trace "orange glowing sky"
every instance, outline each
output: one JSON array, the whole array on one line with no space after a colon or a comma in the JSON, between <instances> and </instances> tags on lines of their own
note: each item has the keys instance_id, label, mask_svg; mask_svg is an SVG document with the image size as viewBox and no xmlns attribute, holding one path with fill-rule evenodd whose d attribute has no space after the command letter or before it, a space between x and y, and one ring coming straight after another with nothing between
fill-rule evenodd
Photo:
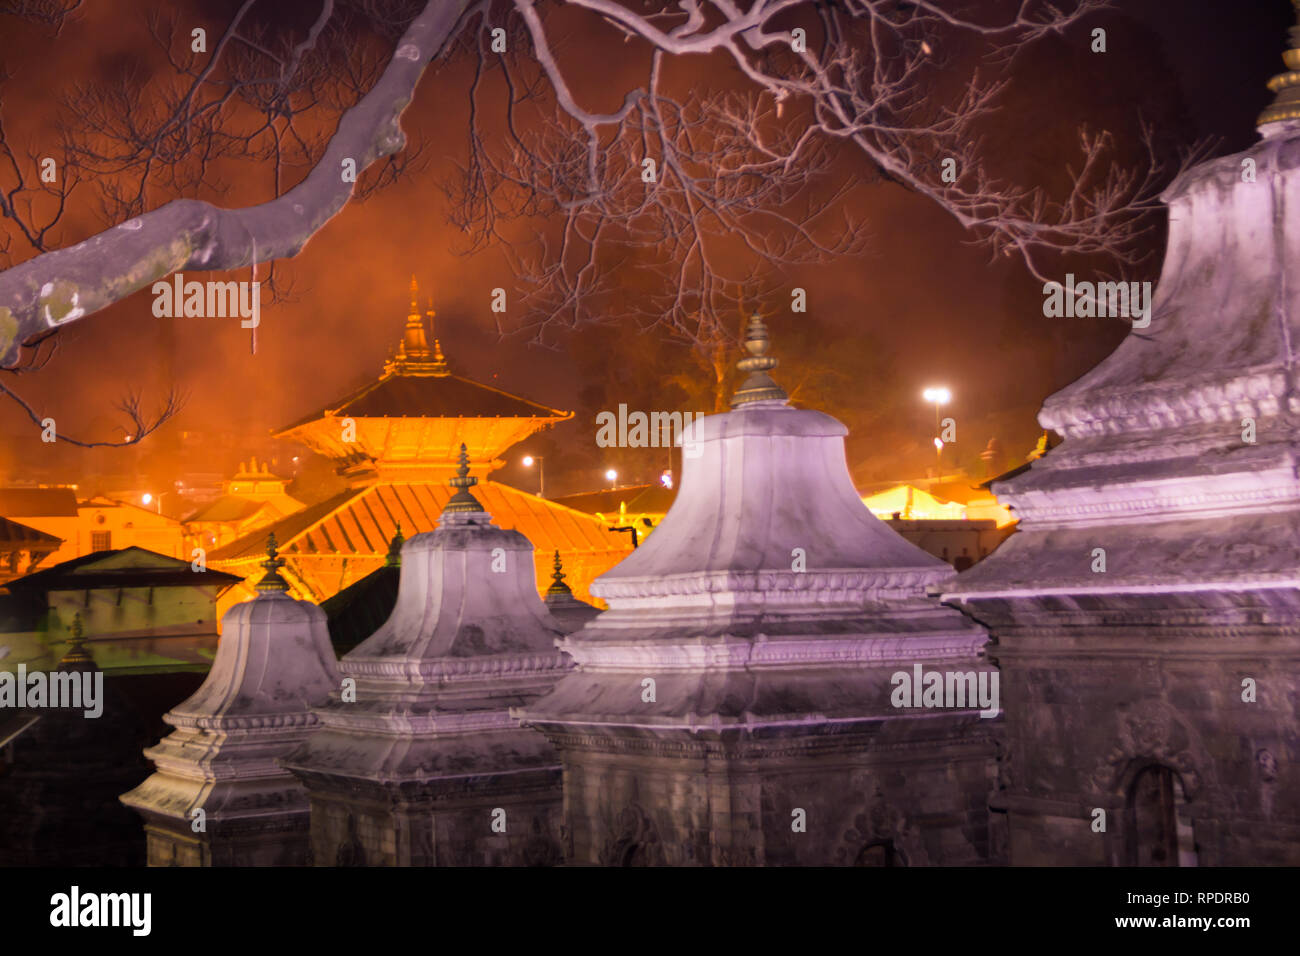
<instances>
[{"instance_id":1,"label":"orange glowing sky","mask_svg":"<svg viewBox=\"0 0 1300 956\"><path fill-rule=\"evenodd\" d=\"M60 353L49 367L16 383L26 397L77 433L106 436L119 416L107 407L127 388L143 389L147 402L165 389L169 373L189 394L188 405L167 428L232 430L258 436L321 405L378 372L404 321L409 276L414 272L438 313L437 333L456 371L559 408L576 408L581 384L566 353L497 339L487 310L491 288L512 284L499 251L457 257L438 178L462 146L465 113L463 74L455 67L426 76L402 123L436 144L430 166L363 204L351 204L288 265L299 296L265 311L254 356L247 332L229 319L154 319L146 291L64 331ZM902 382L917 392L932 381L951 385L962 414L977 422L1014 409L1023 425L1008 440L1026 441L1034 435L1033 411L1042 398L1097 362L1119 339L1118 327L1079 325L1054 338L1041 315L1041 290L1014 261L994 263L929 202L889 185L863 191L860 209L871 217L872 248L869 255L789 274L789 283L810 289L810 308L846 336L867 335L887 343ZM1175 21L1162 0L1124 0L1122 12L1103 17L1113 39L1104 64L1056 42L1017 65L1017 84L993 139L1027 175L1052 162L1058 127L1082 120L1132 130L1137 107L1185 142L1208 134L1223 136L1222 153L1253 142L1253 118L1269 96L1263 82L1278 70L1289 5L1190 2ZM0 86L6 128L17 142L38 144L54 134L56 94L74 81L91 80L131 64L151 70L143 3L93 3L60 37L0 18L0 60L12 76ZM30 436L33 427L11 403L0 402L0 434ZM79 208L62 237L69 244L100 228L89 209ZM25 474L12 442L0 461L12 480ZM190 5L214 26L229 3L214 2ZM593 428L574 422L565 440L592 443ZM898 402L924 419L928 409L904 394ZM175 323L171 347L158 331L161 320ZM77 454L67 458L68 480L76 480ZM237 183L227 200L238 204L247 193ZM884 435L855 437L876 444L890 440ZM780 319L771 323L779 355Z\"/></svg>"}]
</instances>

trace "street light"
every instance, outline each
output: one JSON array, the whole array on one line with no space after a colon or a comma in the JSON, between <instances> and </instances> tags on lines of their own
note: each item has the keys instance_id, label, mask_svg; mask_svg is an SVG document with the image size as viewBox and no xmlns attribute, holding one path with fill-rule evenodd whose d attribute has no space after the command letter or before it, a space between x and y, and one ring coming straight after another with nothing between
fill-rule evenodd
<instances>
[{"instance_id":1,"label":"street light","mask_svg":"<svg viewBox=\"0 0 1300 956\"><path fill-rule=\"evenodd\" d=\"M615 482L617 478L617 473L614 469L610 469L605 472L605 477L611 484L611 490L615 489Z\"/></svg>"},{"instance_id":2,"label":"street light","mask_svg":"<svg viewBox=\"0 0 1300 956\"><path fill-rule=\"evenodd\" d=\"M951 400L951 392L947 387L938 386L934 387L927 387L923 392L923 399L935 405L935 423L936 435L934 442L936 449L936 461L937 477L941 476L941 462L943 443L938 434L940 427L940 408Z\"/></svg>"},{"instance_id":3,"label":"street light","mask_svg":"<svg viewBox=\"0 0 1300 956\"><path fill-rule=\"evenodd\" d=\"M945 387L928 387L923 392L923 396L926 401L935 404L936 408L936 424L938 423L939 407L949 402L952 396L950 390Z\"/></svg>"},{"instance_id":4,"label":"street light","mask_svg":"<svg viewBox=\"0 0 1300 956\"><path fill-rule=\"evenodd\" d=\"M526 467L532 467L535 461L537 463L539 472L539 489L538 496L544 498L544 456L535 456L527 455L522 460L522 464Z\"/></svg>"}]
</instances>

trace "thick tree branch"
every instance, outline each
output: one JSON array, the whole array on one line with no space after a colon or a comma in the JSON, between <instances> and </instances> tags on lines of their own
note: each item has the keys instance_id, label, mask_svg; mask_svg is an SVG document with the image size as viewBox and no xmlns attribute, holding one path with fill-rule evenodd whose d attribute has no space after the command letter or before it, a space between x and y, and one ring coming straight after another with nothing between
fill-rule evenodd
<instances>
[{"instance_id":1,"label":"thick tree branch","mask_svg":"<svg viewBox=\"0 0 1300 956\"><path fill-rule=\"evenodd\" d=\"M83 318L177 271L222 271L294 255L347 204L357 184L343 179L344 160L353 161L357 173L403 148L405 140L399 121L427 64L444 49L468 4L468 0L430 0L397 42L395 53L374 87L343 115L321 158L300 183L273 201L243 209L223 209L198 200L176 200L114 227L68 249L41 254L0 274L0 364L13 365L21 343L47 330Z\"/></svg>"}]
</instances>

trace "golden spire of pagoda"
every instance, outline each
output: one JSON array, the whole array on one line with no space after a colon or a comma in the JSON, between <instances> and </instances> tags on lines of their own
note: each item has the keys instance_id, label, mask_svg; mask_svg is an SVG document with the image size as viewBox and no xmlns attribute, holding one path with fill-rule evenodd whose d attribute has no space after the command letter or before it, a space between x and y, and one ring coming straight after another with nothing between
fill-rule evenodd
<instances>
[{"instance_id":1,"label":"golden spire of pagoda","mask_svg":"<svg viewBox=\"0 0 1300 956\"><path fill-rule=\"evenodd\" d=\"M411 309L408 315L402 343L404 347L405 355L408 360L417 362L428 358L429 352L422 316L418 308L418 287L413 275L411 282Z\"/></svg>"},{"instance_id":2,"label":"golden spire of pagoda","mask_svg":"<svg viewBox=\"0 0 1300 956\"><path fill-rule=\"evenodd\" d=\"M1268 81L1267 88L1275 94L1273 102L1262 112L1257 120L1257 126L1289 120L1300 120L1300 0L1291 0L1296 10L1297 24L1289 30L1289 47L1282 55L1287 71L1274 76Z\"/></svg>"},{"instance_id":3,"label":"golden spire of pagoda","mask_svg":"<svg viewBox=\"0 0 1300 956\"><path fill-rule=\"evenodd\" d=\"M385 376L393 374L409 376L445 376L449 373L440 349L436 355L429 347L423 318L418 307L418 283L412 275L410 286L411 303L402 337L393 358L386 363L384 371ZM429 307L425 314L432 321L435 315L430 296Z\"/></svg>"}]
</instances>

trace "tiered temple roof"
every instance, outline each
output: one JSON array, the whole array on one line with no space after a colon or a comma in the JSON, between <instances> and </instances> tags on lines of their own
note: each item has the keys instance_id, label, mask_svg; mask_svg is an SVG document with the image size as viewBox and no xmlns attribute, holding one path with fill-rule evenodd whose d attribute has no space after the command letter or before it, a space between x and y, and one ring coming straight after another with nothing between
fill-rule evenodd
<instances>
[{"instance_id":1,"label":"tiered temple roof","mask_svg":"<svg viewBox=\"0 0 1300 956\"><path fill-rule=\"evenodd\" d=\"M430 480L444 484L454 472L461 443L469 448L471 473L480 477L504 464L495 456L542 428L573 417L573 413L554 409L453 374L437 339L431 350L416 299L418 291L413 277L411 284L411 304L403 336L379 379L335 401L277 432L276 437L299 441L323 455L340 461L342 474L359 485L378 478L394 480ZM431 322L436 313L430 308L426 313Z\"/></svg>"},{"instance_id":2,"label":"tiered temple roof","mask_svg":"<svg viewBox=\"0 0 1300 956\"><path fill-rule=\"evenodd\" d=\"M307 416L277 433L278 437L296 440L335 460L352 487L211 552L209 563L252 579L263 551L267 532L274 532L288 563L285 573L295 595L321 602L382 566L399 525L409 536L434 529L451 493L446 482L455 473L457 453L463 443L468 449L470 473L479 479L478 496L502 528L522 532L536 547L537 580L549 579L551 554L558 549L576 596L587 598L587 584L630 551L630 540L608 529L598 518L487 479L489 473L502 466L501 453L540 429L572 417L572 412L557 410L453 374L438 340L430 347L412 279L411 306L401 340L378 380Z\"/></svg>"}]
</instances>

